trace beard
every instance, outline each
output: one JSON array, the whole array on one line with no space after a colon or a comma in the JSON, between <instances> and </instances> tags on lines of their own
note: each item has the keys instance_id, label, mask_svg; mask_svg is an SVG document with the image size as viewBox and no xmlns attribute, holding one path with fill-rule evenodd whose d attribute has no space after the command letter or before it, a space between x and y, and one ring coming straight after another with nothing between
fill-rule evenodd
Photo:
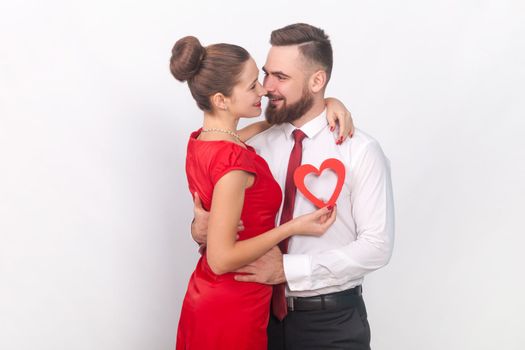
<instances>
[{"instance_id":1,"label":"beard","mask_svg":"<svg viewBox=\"0 0 525 350\"><path fill-rule=\"evenodd\" d=\"M304 115L313 105L314 100L312 94L305 88L300 99L296 102L292 104L288 105L286 100L287 99L283 98L283 105L279 108L274 106L269 102L265 111L265 118L267 122L271 125L277 125L282 124L288 122L292 122L297 119ZM270 99L278 96L273 95L268 93L267 97Z\"/></svg>"}]
</instances>

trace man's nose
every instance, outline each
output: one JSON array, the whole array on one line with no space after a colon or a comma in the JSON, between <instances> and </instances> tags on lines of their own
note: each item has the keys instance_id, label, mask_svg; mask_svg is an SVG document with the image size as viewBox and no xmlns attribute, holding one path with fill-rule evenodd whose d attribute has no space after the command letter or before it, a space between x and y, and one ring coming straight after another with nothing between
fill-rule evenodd
<instances>
[{"instance_id":1,"label":"man's nose","mask_svg":"<svg viewBox=\"0 0 525 350\"><path fill-rule=\"evenodd\" d=\"M275 89L272 83L271 84L271 79L267 78L268 79L265 79L263 83L263 87L267 92L271 92L275 90Z\"/></svg>"}]
</instances>

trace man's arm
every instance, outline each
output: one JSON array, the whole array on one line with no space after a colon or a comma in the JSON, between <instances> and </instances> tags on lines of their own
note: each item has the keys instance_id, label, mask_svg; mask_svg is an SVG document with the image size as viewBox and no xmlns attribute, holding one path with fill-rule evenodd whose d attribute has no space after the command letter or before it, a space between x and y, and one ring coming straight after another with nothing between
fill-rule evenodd
<instances>
[{"instance_id":1,"label":"man's arm","mask_svg":"<svg viewBox=\"0 0 525 350\"><path fill-rule=\"evenodd\" d=\"M394 212L391 180L389 163L377 141L372 141L367 145L353 166L350 186L351 190L350 200L352 204L352 213L356 226L357 239L347 245L321 253L309 255L301 254L286 254L283 258L284 269L289 288L293 291L312 290L343 284L362 277L367 274L386 265L391 257L394 239Z\"/></svg>"},{"instance_id":2,"label":"man's arm","mask_svg":"<svg viewBox=\"0 0 525 350\"><path fill-rule=\"evenodd\" d=\"M283 266L283 256L278 246L274 246L272 249L255 261L235 271L237 273L234 278L238 281L247 282L255 282L272 285L286 282Z\"/></svg>"}]
</instances>

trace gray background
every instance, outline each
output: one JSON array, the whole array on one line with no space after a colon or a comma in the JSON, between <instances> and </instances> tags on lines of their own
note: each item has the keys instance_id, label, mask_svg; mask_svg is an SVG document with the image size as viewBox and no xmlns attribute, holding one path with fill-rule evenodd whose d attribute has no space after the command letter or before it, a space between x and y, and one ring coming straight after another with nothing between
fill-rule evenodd
<instances>
[{"instance_id":1,"label":"gray background","mask_svg":"<svg viewBox=\"0 0 525 350\"><path fill-rule=\"evenodd\" d=\"M265 63L270 30L299 21L321 26L332 36L336 63L327 95L340 97L351 108L356 124L379 140L392 163L397 223L396 247L390 265L368 276L364 285L374 349L522 349L525 345L523 331L525 286L521 271L524 264L523 200L525 196L524 5L523 1L261 1L82 1L51 0L47 1L5 1L0 4L0 349L88 349L157 350L173 349L179 312L188 279L198 256L188 231L192 209L184 171L185 147L189 133L199 127L202 119L185 85L176 82L169 74L168 61L174 40L193 33L205 44L230 41L249 49L260 67Z\"/></svg>"}]
</instances>

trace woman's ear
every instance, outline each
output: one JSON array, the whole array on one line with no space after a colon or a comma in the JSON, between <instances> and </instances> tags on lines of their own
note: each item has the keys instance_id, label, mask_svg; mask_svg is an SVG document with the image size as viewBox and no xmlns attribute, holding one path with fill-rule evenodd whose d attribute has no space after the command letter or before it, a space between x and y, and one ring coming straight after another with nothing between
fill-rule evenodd
<instances>
[{"instance_id":1,"label":"woman's ear","mask_svg":"<svg viewBox=\"0 0 525 350\"><path fill-rule=\"evenodd\" d=\"M317 70L319 71L314 72L310 78L309 83L310 90L314 93L316 93L320 91L326 86L327 80L327 76L326 71L322 70Z\"/></svg>"},{"instance_id":2,"label":"woman's ear","mask_svg":"<svg viewBox=\"0 0 525 350\"><path fill-rule=\"evenodd\" d=\"M226 100L227 98L221 93L217 93L211 96L211 102L214 108L218 109L219 110L227 110Z\"/></svg>"}]
</instances>

